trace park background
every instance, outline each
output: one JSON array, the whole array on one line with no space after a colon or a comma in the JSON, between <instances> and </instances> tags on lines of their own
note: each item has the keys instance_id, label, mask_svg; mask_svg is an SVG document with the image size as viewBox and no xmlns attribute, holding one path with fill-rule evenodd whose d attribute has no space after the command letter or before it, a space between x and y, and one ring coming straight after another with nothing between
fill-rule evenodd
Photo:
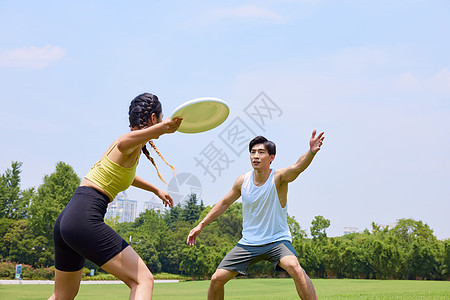
<instances>
[{"instance_id":1,"label":"park background","mask_svg":"<svg viewBox=\"0 0 450 300\"><path fill-rule=\"evenodd\" d=\"M81 1L74 3L19 1L0 1L0 135L2 141L0 167L5 174L14 162L21 162L20 187L23 192L34 187L37 194L45 176L56 172L58 161L68 164L79 177L83 177L112 141L128 130L127 114L129 102L140 93L148 91L160 96L166 117L184 101L201 96L215 96L227 101L231 109L229 118L221 127L196 135L177 133L154 141L165 157L181 173L193 174L201 181L201 199L205 206L212 206L228 191L237 176L249 170L250 166L244 142L252 135L263 134L278 145L274 169L289 166L308 149L308 141L313 128L326 133L325 145L308 170L289 186L288 212L308 234L305 241L313 241L313 233L307 232L316 216L322 216L331 223L326 229L327 237L340 237L345 226L358 227L363 237L365 228L371 233L401 219L428 225L434 232L424 237L439 241L441 273L444 269L444 240L449 238L449 150L450 57L448 41L450 5L447 1L292 1L166 2ZM137 170L140 176L164 188L150 163L142 159ZM144 202L152 195L131 188L128 197ZM167 181L173 177L172 171L156 158L159 167ZM215 160L208 160L205 154L214 144ZM39 245L34 241L25 251ZM44 235L33 233L33 240ZM180 234L180 243L186 239ZM34 198L24 193L26 199Z\"/></svg>"}]
</instances>

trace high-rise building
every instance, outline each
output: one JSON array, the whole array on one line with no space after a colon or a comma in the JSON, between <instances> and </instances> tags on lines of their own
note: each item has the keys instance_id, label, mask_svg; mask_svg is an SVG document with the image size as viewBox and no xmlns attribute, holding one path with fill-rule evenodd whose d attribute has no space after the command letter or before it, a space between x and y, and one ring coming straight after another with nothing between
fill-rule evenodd
<instances>
[{"instance_id":1,"label":"high-rise building","mask_svg":"<svg viewBox=\"0 0 450 300\"><path fill-rule=\"evenodd\" d=\"M125 191L119 193L112 202L108 204L107 211L105 215L105 219L113 218L114 219L118 217L118 223L129 222L134 222L137 216L137 201L128 199L128 197Z\"/></svg>"},{"instance_id":2,"label":"high-rise building","mask_svg":"<svg viewBox=\"0 0 450 300\"><path fill-rule=\"evenodd\" d=\"M352 233L359 233L359 231L357 227L344 227L344 235Z\"/></svg>"},{"instance_id":3,"label":"high-rise building","mask_svg":"<svg viewBox=\"0 0 450 300\"><path fill-rule=\"evenodd\" d=\"M164 206L163 205L162 200L158 199L156 199L153 197L148 201L144 202L144 211L149 210L155 210L160 211L162 210Z\"/></svg>"}]
</instances>

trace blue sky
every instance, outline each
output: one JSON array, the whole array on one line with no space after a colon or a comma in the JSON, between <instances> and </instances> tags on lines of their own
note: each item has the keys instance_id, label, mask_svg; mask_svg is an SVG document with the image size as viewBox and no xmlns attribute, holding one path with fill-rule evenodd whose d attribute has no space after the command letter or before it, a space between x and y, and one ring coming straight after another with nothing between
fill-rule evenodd
<instances>
[{"instance_id":1,"label":"blue sky","mask_svg":"<svg viewBox=\"0 0 450 300\"><path fill-rule=\"evenodd\" d=\"M58 161L68 162L82 178L112 141L128 130L127 114L129 102L141 92L152 92L160 97L166 117L183 102L198 97L211 96L223 99L230 105L230 116L220 127L200 134L175 133L154 141L167 160L178 169L176 175L187 174L200 180L204 203L211 206L226 194L238 176L250 170L248 153L233 138L233 129L246 130L240 140L260 134L275 142L278 148L273 168L290 166L306 151L312 130L325 131L325 143L310 167L289 187L288 210L308 232L313 216L321 215L331 220L329 236L341 235L345 226L371 229L371 223L390 224L401 218L412 218L426 222L440 239L449 238L450 152L450 5L449 1L330 1L322 0L248 1L79 1L70 3L58 1L0 1L0 132L2 141L0 167L2 173L14 161L23 161L22 188L40 186L44 175L52 173ZM168 189L157 177L151 164L142 156L137 174L164 189ZM154 196L130 187L127 194L141 204ZM158 165L166 180L174 180L171 170L157 157ZM207 154L214 150L215 160L203 169L197 161L207 162ZM189 190L189 184L182 184L181 189Z\"/></svg>"}]
</instances>

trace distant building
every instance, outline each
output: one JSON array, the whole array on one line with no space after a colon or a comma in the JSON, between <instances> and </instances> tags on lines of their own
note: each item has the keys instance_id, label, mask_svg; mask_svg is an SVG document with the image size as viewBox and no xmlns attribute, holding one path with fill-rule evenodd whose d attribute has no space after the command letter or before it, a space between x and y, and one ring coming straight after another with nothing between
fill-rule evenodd
<instances>
[{"instance_id":1,"label":"distant building","mask_svg":"<svg viewBox=\"0 0 450 300\"><path fill-rule=\"evenodd\" d=\"M387 228L388 230L392 229L397 226L397 222L391 222L391 223L380 225L379 225L381 229L383 229Z\"/></svg>"},{"instance_id":2,"label":"distant building","mask_svg":"<svg viewBox=\"0 0 450 300\"><path fill-rule=\"evenodd\" d=\"M357 227L344 227L344 235L352 233L359 233L359 231Z\"/></svg>"},{"instance_id":3,"label":"distant building","mask_svg":"<svg viewBox=\"0 0 450 300\"><path fill-rule=\"evenodd\" d=\"M164 207L162 201L163 200L153 198L149 201L144 202L144 211L148 210L152 210L161 211Z\"/></svg>"},{"instance_id":4,"label":"distant building","mask_svg":"<svg viewBox=\"0 0 450 300\"><path fill-rule=\"evenodd\" d=\"M119 193L112 202L108 204L107 211L105 215L105 219L114 218L118 217L118 223L128 222L132 222L136 219L137 213L137 201L128 199L128 197L125 191Z\"/></svg>"}]
</instances>

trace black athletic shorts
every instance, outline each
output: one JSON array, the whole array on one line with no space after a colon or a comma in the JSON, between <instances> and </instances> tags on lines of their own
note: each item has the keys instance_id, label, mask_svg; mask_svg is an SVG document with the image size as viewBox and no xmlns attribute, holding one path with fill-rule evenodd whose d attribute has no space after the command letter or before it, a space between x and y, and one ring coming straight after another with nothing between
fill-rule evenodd
<instances>
[{"instance_id":1,"label":"black athletic shorts","mask_svg":"<svg viewBox=\"0 0 450 300\"><path fill-rule=\"evenodd\" d=\"M90 260L100 267L127 247L129 244L104 222L104 218L109 200L107 196L91 187L80 186L75 192L72 198L56 220L54 227L53 235L55 247L55 268L61 271L77 271L84 268L85 258Z\"/></svg>"},{"instance_id":2,"label":"black athletic shorts","mask_svg":"<svg viewBox=\"0 0 450 300\"><path fill-rule=\"evenodd\" d=\"M271 262L276 270L283 270L278 265L281 259L286 256L293 255L297 257L297 254L294 248L290 242L286 240L281 240L283 241L274 242L267 244L254 246L238 244L225 256L219 265L217 269L223 269L237 272L242 275L246 275L247 270L249 266L263 260L267 260Z\"/></svg>"}]
</instances>

